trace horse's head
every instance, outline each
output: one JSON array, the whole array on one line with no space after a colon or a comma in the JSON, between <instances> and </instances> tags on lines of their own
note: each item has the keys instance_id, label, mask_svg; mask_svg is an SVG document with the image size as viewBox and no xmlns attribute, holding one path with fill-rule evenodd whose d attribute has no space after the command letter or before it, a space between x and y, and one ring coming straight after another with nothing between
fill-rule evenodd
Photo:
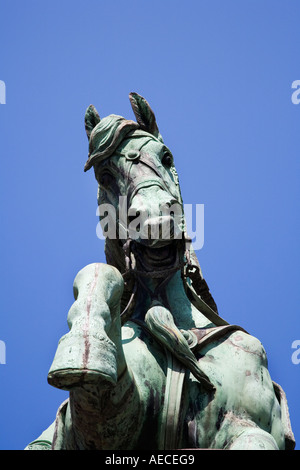
<instances>
[{"instance_id":1,"label":"horse's head","mask_svg":"<svg viewBox=\"0 0 300 470\"><path fill-rule=\"evenodd\" d=\"M85 166L85 172L93 166L96 178L99 184L98 196L99 212L102 227L110 239L117 238L119 246L128 247L128 241L133 241L134 250L143 260L147 259L148 265L164 264L164 260L173 258L175 252L178 253L178 247L183 247L184 239L184 224L183 209L177 173L175 168L172 154L164 143L157 126L155 116L146 100L132 92L129 96L137 122L127 120L122 117L114 115L101 119L95 108L91 106L87 109L85 117L85 126L89 141L89 157Z\"/></svg>"}]
</instances>

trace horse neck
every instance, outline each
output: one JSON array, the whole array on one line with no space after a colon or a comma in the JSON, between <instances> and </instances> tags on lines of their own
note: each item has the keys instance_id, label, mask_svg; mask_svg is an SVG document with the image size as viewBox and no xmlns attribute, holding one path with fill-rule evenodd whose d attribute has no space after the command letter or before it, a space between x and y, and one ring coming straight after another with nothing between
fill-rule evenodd
<instances>
[{"instance_id":1,"label":"horse neck","mask_svg":"<svg viewBox=\"0 0 300 470\"><path fill-rule=\"evenodd\" d=\"M177 328L185 330L193 328L202 328L212 326L212 323L191 303L186 294L184 282L180 271L177 271L163 287L155 298L158 301L166 308L170 311L172 315ZM154 292L156 287L159 286L160 280L156 281L152 279L143 278L142 282L139 282L136 306L132 318L143 320L153 300L148 292L150 291Z\"/></svg>"},{"instance_id":2,"label":"horse neck","mask_svg":"<svg viewBox=\"0 0 300 470\"><path fill-rule=\"evenodd\" d=\"M170 279L166 287L165 296L168 301L168 306L176 324L179 329L199 328L211 326L212 324L190 301L186 294L185 281L182 276L180 271L177 271Z\"/></svg>"}]
</instances>

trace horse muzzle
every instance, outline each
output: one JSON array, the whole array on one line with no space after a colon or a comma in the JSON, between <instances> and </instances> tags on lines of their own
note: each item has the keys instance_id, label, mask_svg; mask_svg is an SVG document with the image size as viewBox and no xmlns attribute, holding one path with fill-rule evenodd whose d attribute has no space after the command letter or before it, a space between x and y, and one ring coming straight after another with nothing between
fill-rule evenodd
<instances>
[{"instance_id":1,"label":"horse muzzle","mask_svg":"<svg viewBox=\"0 0 300 470\"><path fill-rule=\"evenodd\" d=\"M142 188L137 192L131 202L128 213L128 232L129 238L147 247L159 248L168 245L174 240L183 239L183 213L182 206L165 190L158 186L154 187Z\"/></svg>"},{"instance_id":2,"label":"horse muzzle","mask_svg":"<svg viewBox=\"0 0 300 470\"><path fill-rule=\"evenodd\" d=\"M158 216L146 218L140 222L139 227L129 225L128 230L129 238L140 244L150 248L160 248L170 244L175 240L183 238L183 233L178 223L173 216Z\"/></svg>"}]
</instances>

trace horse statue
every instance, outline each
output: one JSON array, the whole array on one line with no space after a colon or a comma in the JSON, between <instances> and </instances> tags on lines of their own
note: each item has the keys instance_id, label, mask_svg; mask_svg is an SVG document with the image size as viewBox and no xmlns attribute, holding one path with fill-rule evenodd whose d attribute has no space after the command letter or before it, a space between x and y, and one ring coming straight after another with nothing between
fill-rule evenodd
<instances>
[{"instance_id":1,"label":"horse statue","mask_svg":"<svg viewBox=\"0 0 300 470\"><path fill-rule=\"evenodd\" d=\"M230 324L220 316L202 272L190 239L187 233L179 182L172 155L159 132L154 113L146 100L135 92L129 95L136 122L113 114L101 119L94 106L89 106L85 115L85 127L89 142L89 155L84 170L94 169L97 182L101 227L111 236L106 236L105 251L107 263L94 263L83 268L74 280L74 302L68 314L68 331L60 340L48 376L48 383L57 388L69 391L69 398L59 407L54 423L25 449L80 450L163 450L187 449L278 450L293 449L295 445L285 394L281 387L272 381L268 370L266 354L261 342L239 326ZM173 210L158 212L157 206Z\"/></svg>"}]
</instances>

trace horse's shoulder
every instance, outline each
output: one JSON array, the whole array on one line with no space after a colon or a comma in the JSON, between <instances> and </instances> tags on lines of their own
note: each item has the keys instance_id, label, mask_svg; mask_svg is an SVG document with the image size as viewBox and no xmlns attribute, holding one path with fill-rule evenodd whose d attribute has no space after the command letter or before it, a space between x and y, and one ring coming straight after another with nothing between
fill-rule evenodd
<instances>
[{"instance_id":1,"label":"horse's shoulder","mask_svg":"<svg viewBox=\"0 0 300 470\"><path fill-rule=\"evenodd\" d=\"M262 343L259 339L252 335L244 331L234 331L231 336L231 341L234 347L242 349L246 353L248 357L251 357L253 361L260 365L267 366L267 357L265 349Z\"/></svg>"},{"instance_id":2,"label":"horse's shoulder","mask_svg":"<svg viewBox=\"0 0 300 470\"><path fill-rule=\"evenodd\" d=\"M261 353L264 349L264 348L260 340L256 337L250 334L243 330L236 330L231 333L230 338L231 342L238 347L243 347L250 352L255 353Z\"/></svg>"}]
</instances>

